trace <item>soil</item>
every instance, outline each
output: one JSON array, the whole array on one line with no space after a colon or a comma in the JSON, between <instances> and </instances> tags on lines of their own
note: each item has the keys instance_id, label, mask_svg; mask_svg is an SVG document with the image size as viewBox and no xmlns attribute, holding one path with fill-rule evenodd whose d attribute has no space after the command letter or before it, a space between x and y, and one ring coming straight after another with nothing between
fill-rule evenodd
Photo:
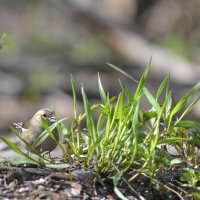
<instances>
[{"instance_id":1,"label":"soil","mask_svg":"<svg viewBox=\"0 0 200 200\"><path fill-rule=\"evenodd\" d=\"M21 199L31 200L48 199L56 200L73 199L81 199L104 200L120 199L115 193L112 179L104 178L101 174L102 185L100 182L95 173L89 169L83 169L79 166L74 166L64 170L56 170L34 165L23 165L13 166L5 164L0 165L0 199L12 199L16 200ZM143 174L137 177L131 185L126 182L126 177L123 177L118 189L127 199L134 200L143 200L147 199L162 200L171 199L173 200L180 199L179 193L184 194L184 190L180 188L178 182L182 168L171 171L173 170L161 172L157 178L159 184L152 184L149 178ZM188 199L186 196L182 199Z\"/></svg>"},{"instance_id":2,"label":"soil","mask_svg":"<svg viewBox=\"0 0 200 200\"><path fill-rule=\"evenodd\" d=\"M57 199L61 200L68 199L96 199L94 200L103 199L114 199L113 195L108 191L97 183L95 175L91 170L77 169L73 168L69 170L57 170L44 168L36 166L18 166L0 165L0 199Z\"/></svg>"}]
</instances>

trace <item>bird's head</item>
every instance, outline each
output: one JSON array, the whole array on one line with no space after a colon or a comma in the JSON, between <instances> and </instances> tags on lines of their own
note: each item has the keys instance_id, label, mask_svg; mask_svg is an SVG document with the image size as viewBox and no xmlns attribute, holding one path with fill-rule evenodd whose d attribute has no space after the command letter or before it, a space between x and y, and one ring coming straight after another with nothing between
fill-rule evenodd
<instances>
[{"instance_id":1,"label":"bird's head","mask_svg":"<svg viewBox=\"0 0 200 200\"><path fill-rule=\"evenodd\" d=\"M43 109L41 109L36 112L32 119L35 121L41 122L42 119L46 121L50 124L54 123L55 121L56 123L56 117L55 119L54 113L51 109L45 108Z\"/></svg>"}]
</instances>

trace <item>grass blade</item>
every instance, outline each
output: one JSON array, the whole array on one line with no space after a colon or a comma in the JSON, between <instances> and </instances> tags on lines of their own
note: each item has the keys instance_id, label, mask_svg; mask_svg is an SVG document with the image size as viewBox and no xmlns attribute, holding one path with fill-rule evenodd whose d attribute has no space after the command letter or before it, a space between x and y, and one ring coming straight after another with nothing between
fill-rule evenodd
<instances>
[{"instance_id":1,"label":"grass blade","mask_svg":"<svg viewBox=\"0 0 200 200\"><path fill-rule=\"evenodd\" d=\"M74 80L72 74L71 76L71 83L73 95L73 99L74 111L74 117L76 120L77 116L77 103L76 99L77 101L76 90Z\"/></svg>"},{"instance_id":2,"label":"grass blade","mask_svg":"<svg viewBox=\"0 0 200 200\"><path fill-rule=\"evenodd\" d=\"M84 90L82 86L81 92L82 90L82 95L83 99L85 112L86 114L86 118L87 128L91 137L92 141L92 143L95 143L97 135L96 134L95 126L94 123L92 113L88 103L88 100Z\"/></svg>"},{"instance_id":3,"label":"grass blade","mask_svg":"<svg viewBox=\"0 0 200 200\"><path fill-rule=\"evenodd\" d=\"M143 91L144 87L145 89L145 84L148 73L150 68L150 64L148 65L147 66L142 75L138 84L138 86L135 93L135 100L140 99L142 95Z\"/></svg>"},{"instance_id":4,"label":"grass blade","mask_svg":"<svg viewBox=\"0 0 200 200\"><path fill-rule=\"evenodd\" d=\"M156 100L158 100L158 99L161 95L163 91L163 89L167 86L168 89L169 81L169 76L167 76L160 85L157 91Z\"/></svg>"},{"instance_id":5,"label":"grass blade","mask_svg":"<svg viewBox=\"0 0 200 200\"><path fill-rule=\"evenodd\" d=\"M182 120L180 121L174 125L175 127L190 128L200 129L200 123L198 122L187 120Z\"/></svg>"},{"instance_id":6,"label":"grass blade","mask_svg":"<svg viewBox=\"0 0 200 200\"><path fill-rule=\"evenodd\" d=\"M100 77L99 72L98 75L98 83L99 91L102 103L105 104L106 104L107 99L106 94L103 87Z\"/></svg>"},{"instance_id":7,"label":"grass blade","mask_svg":"<svg viewBox=\"0 0 200 200\"><path fill-rule=\"evenodd\" d=\"M157 112L158 114L161 110L161 107L160 106L157 102L156 100L147 88L144 88L144 93L148 100L155 109Z\"/></svg>"},{"instance_id":8,"label":"grass blade","mask_svg":"<svg viewBox=\"0 0 200 200\"><path fill-rule=\"evenodd\" d=\"M189 90L184 97L182 97L180 101L179 101L171 112L169 120L169 122L171 122L174 115L178 112L185 106L186 106L186 105L191 97L197 93L200 89L200 82L198 83Z\"/></svg>"},{"instance_id":9,"label":"grass blade","mask_svg":"<svg viewBox=\"0 0 200 200\"><path fill-rule=\"evenodd\" d=\"M0 135L0 139L2 139L9 147L11 149L20 155L21 155L26 158L32 161L37 164L38 162L38 161L29 156L25 153L16 145L10 140L5 138L1 136Z\"/></svg>"},{"instance_id":10,"label":"grass blade","mask_svg":"<svg viewBox=\"0 0 200 200\"><path fill-rule=\"evenodd\" d=\"M133 82L138 83L138 81L136 80L131 76L124 71L118 67L112 64L108 63L107 63L110 67L123 74L133 81Z\"/></svg>"}]
</instances>

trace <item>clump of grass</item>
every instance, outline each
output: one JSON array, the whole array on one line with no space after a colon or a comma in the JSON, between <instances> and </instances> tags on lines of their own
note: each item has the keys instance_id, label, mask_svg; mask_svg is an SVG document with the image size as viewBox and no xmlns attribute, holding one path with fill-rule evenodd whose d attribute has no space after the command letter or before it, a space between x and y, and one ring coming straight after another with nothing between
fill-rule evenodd
<instances>
[{"instance_id":1,"label":"clump of grass","mask_svg":"<svg viewBox=\"0 0 200 200\"><path fill-rule=\"evenodd\" d=\"M165 189L180 197L180 194L166 184L162 185L159 178L165 172L181 166L180 180L185 183L178 186L184 188L181 192L184 196L190 195L196 198L200 190L198 186L200 174L197 168L199 166L198 153L200 142L200 123L189 120L185 120L186 115L191 111L195 104L199 101L200 97L198 93L200 89L200 82L194 86L176 103L174 103L172 92L169 87L170 77L168 76L163 80L159 87L155 97L146 86L146 82L150 67L150 63L145 69L139 81L137 81L117 67L113 65L109 64L113 68L121 72L133 81L133 84L137 84L137 90L131 91L125 84L120 81L121 91L118 96L112 96L104 90L99 74L98 81L100 100L98 104L90 105L88 98L83 87L81 89L85 112L79 116L77 112L76 89L73 77L71 79L74 101L74 115L66 120L71 121L71 127L67 127L63 124L63 120L57 121L57 127L60 133L64 135L64 144L59 144L64 158L65 163L71 163L75 161L82 167L87 168L93 168L99 178L112 178L113 182L114 190L119 197L125 200L125 196L120 192L119 187L123 183L127 184L130 189L137 198L142 199L139 193L135 191L131 185L134 181L139 179L141 175L149 180L155 190ZM41 164L41 159L35 160L22 152L9 140L1 137L2 140L8 144L11 149L34 162ZM142 99L148 100L150 107L148 110L142 110ZM176 157L172 155L166 150L169 146L174 148L178 153ZM55 163L59 168L66 167L63 163ZM51 135L51 129L45 127L47 134ZM94 111L98 115L96 123L94 116ZM52 161L45 158L45 163L51 163ZM161 98L164 94L165 98L161 103ZM82 124L86 125L82 129ZM189 188L187 193L185 188ZM20 136L16 133L19 138Z\"/></svg>"}]
</instances>

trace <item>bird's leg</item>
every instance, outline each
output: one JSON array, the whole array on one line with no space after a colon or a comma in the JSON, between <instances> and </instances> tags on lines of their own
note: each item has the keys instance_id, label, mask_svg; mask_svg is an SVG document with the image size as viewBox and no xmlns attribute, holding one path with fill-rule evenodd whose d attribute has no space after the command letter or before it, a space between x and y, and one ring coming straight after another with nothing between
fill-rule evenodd
<instances>
[{"instance_id":1,"label":"bird's leg","mask_svg":"<svg viewBox=\"0 0 200 200\"><path fill-rule=\"evenodd\" d=\"M26 153L29 157L31 156L31 152L27 150Z\"/></svg>"},{"instance_id":2,"label":"bird's leg","mask_svg":"<svg viewBox=\"0 0 200 200\"><path fill-rule=\"evenodd\" d=\"M49 159L53 160L52 159L51 154L52 153L48 152Z\"/></svg>"},{"instance_id":3,"label":"bird's leg","mask_svg":"<svg viewBox=\"0 0 200 200\"><path fill-rule=\"evenodd\" d=\"M49 158L50 159L52 160L51 153L49 151L46 151L42 153L41 156L44 157L47 153Z\"/></svg>"}]
</instances>

